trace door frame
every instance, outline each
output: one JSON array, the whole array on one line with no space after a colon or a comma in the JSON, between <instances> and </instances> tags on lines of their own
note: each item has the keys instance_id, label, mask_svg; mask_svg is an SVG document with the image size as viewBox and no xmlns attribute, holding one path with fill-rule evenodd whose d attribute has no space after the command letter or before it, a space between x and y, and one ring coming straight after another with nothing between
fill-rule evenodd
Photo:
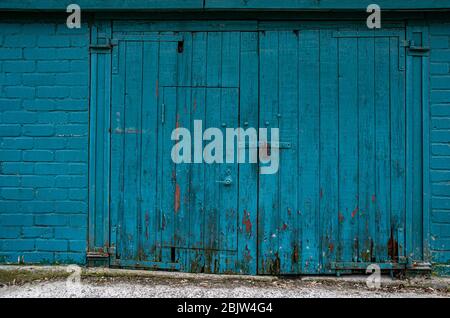
<instances>
[{"instance_id":1,"label":"door frame","mask_svg":"<svg viewBox=\"0 0 450 318\"><path fill-rule=\"evenodd\" d=\"M413 209L409 210L411 214L407 220L406 225L406 253L408 262L406 267L413 269L417 267L426 268L431 268L429 264L432 260L430 248L431 187L430 176L431 139L430 132L430 91L429 76L430 52L429 29L425 20L408 20L406 26L406 39L411 42L405 43L407 60L406 63L406 105L407 109L414 109L421 119L415 122L416 126L412 127L416 132L413 143L421 145L421 152L420 157L413 158L410 167L414 172L415 177L421 179L421 193L416 195L421 199L420 204ZM420 242L414 238L414 234L418 230L422 235ZM413 46L424 48L423 52L417 52L411 48ZM409 202L414 206L414 195L409 191L410 198ZM421 99L415 99L414 92L419 92Z\"/></svg>"},{"instance_id":2,"label":"door frame","mask_svg":"<svg viewBox=\"0 0 450 318\"><path fill-rule=\"evenodd\" d=\"M111 72L113 67L111 48L115 44L111 43L113 23L112 19L95 20L91 28L90 63L89 124L89 164L88 233L87 237L88 245L87 255L88 265L105 265L109 267L110 255L115 253L116 232L110 226L110 149L111 113ZM431 261L430 243L430 213L431 195L429 170L430 166L430 135L429 92L429 58L427 54L420 56L408 53L410 49L406 48L406 106L408 110L415 106L420 112L420 127L414 127L420 130L418 142L422 145L422 151L419 162L417 157L413 159L412 164L409 168L420 178L422 190L420 194L421 202L420 209L407 215L406 228L406 253L408 260L407 268L414 268L417 262L426 261ZM219 31L256 31L290 29L300 29L313 26L318 27L330 25L336 26L336 21L263 21L245 20L243 21L185 21L186 25L180 23L175 27L181 29L192 28L194 32L200 30ZM411 20L406 23L406 38L410 39L421 34L422 40L421 46L429 46L428 26L424 20ZM422 238L419 242L414 237L413 223L421 225ZM421 101L415 100L412 94L419 89L421 93ZM412 192L407 190L408 203L414 205ZM420 76L410 71L415 64L420 70ZM391 21L393 25L397 26L404 21ZM167 29L168 24L162 23L161 28ZM356 23L345 19L344 23Z\"/></svg>"}]
</instances>

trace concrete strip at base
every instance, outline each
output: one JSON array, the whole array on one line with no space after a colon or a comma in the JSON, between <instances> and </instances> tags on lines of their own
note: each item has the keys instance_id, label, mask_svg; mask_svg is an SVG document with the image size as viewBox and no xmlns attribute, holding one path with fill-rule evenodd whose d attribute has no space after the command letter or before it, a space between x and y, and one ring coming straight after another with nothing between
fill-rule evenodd
<instances>
[{"instance_id":1,"label":"concrete strip at base","mask_svg":"<svg viewBox=\"0 0 450 318\"><path fill-rule=\"evenodd\" d=\"M273 276L255 276L233 275L222 275L212 274L172 272L162 271L138 270L103 268L82 268L82 276L89 276L122 277L132 278L130 277L141 278L176 279L193 280L227 281L234 280L240 281L239 280L263 282L272 282L278 280L278 278ZM17 272L28 272L36 274L41 274L45 278L45 274L66 273L68 275L72 272L68 266L30 266L8 265L0 265L0 271Z\"/></svg>"},{"instance_id":2,"label":"concrete strip at base","mask_svg":"<svg viewBox=\"0 0 450 318\"><path fill-rule=\"evenodd\" d=\"M398 287L415 288L445 290L450 291L450 277L437 277L433 276L429 277L423 277L419 276L405 279L396 279L389 276L381 276L381 285L388 287ZM303 277L302 280L307 281L316 281L334 283L364 284L366 283L368 276L358 275L350 275L346 276L342 276L338 277L332 276L313 276Z\"/></svg>"},{"instance_id":3,"label":"concrete strip at base","mask_svg":"<svg viewBox=\"0 0 450 318\"><path fill-rule=\"evenodd\" d=\"M279 282L283 282L283 280L295 280L307 282L313 282L333 284L365 285L367 280L368 276L358 275L352 275L336 277L334 276L303 276L283 278L272 276L253 276L235 275L197 274L174 272L155 271L102 268L82 268L82 277L107 277L116 278L139 279L180 280L221 282L219 281L250 282L270 283ZM10 281L16 275L19 277L24 274L32 274L26 281L42 280L65 277L69 275L74 271L67 266L29 266L7 265L0 265L0 284L1 282L2 273L8 274ZM382 286L391 287L433 289L450 291L450 277L417 277L405 279L396 279L389 276L382 276L381 281Z\"/></svg>"}]
</instances>

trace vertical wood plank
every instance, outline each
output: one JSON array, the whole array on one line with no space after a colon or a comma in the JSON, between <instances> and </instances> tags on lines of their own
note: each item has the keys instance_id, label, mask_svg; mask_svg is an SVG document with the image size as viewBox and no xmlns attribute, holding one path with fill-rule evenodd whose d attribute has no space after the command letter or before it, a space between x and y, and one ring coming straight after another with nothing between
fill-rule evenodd
<instances>
[{"instance_id":1,"label":"vertical wood plank","mask_svg":"<svg viewBox=\"0 0 450 318\"><path fill-rule=\"evenodd\" d=\"M210 273L216 272L218 264L219 237L220 215L220 207L218 203L220 199L220 184L215 181L220 180L220 164L214 163L212 164L205 164L205 175L204 179L205 187L205 238L204 242L205 252L205 272ZM211 127L221 127L220 118L221 120L221 89L217 88L209 88L206 93L206 111L205 130ZM209 144L212 141L206 141L205 145Z\"/></svg>"},{"instance_id":2,"label":"vertical wood plank","mask_svg":"<svg viewBox=\"0 0 450 318\"><path fill-rule=\"evenodd\" d=\"M240 32L222 32L222 46L221 50L222 58L221 85L221 87L238 87L239 83L239 76L240 74L239 70L240 62Z\"/></svg>"},{"instance_id":3,"label":"vertical wood plank","mask_svg":"<svg viewBox=\"0 0 450 318\"><path fill-rule=\"evenodd\" d=\"M197 32L192 34L192 39L193 43L192 45L193 49L192 56L192 85L195 87L206 86L207 80L207 44L208 34L205 32Z\"/></svg>"},{"instance_id":4,"label":"vertical wood plank","mask_svg":"<svg viewBox=\"0 0 450 318\"><path fill-rule=\"evenodd\" d=\"M297 239L298 235L298 166L297 162L298 158L298 128L299 130L298 115L298 35L291 31L279 32L279 109L276 115L279 119L280 135L280 142L291 142L291 149L282 149L279 151L280 161L280 167L277 173L279 177L280 217L280 222L278 226L280 230L279 238L280 273L294 274L299 272L299 247Z\"/></svg>"},{"instance_id":5,"label":"vertical wood plank","mask_svg":"<svg viewBox=\"0 0 450 318\"><path fill-rule=\"evenodd\" d=\"M192 32L183 32L181 34L183 38L183 52L178 52L177 57L178 61L177 66L178 64L177 80L178 86L191 86L192 82L193 65L192 60L193 62L193 43Z\"/></svg>"},{"instance_id":6,"label":"vertical wood plank","mask_svg":"<svg viewBox=\"0 0 450 318\"><path fill-rule=\"evenodd\" d=\"M258 168L257 163L251 163L247 162L239 165L239 177L238 230L238 260L237 269L238 273L243 273L256 274L257 268L257 206ZM257 129L258 125L259 97L258 98L259 81L258 66L259 68L258 45L258 33L241 32L240 59L240 127L247 129L250 127Z\"/></svg>"},{"instance_id":7,"label":"vertical wood plank","mask_svg":"<svg viewBox=\"0 0 450 318\"><path fill-rule=\"evenodd\" d=\"M162 140L161 149L162 157L161 168L162 172L161 181L162 188L161 195L161 223L162 237L161 241L162 249L162 262L172 262L172 250L175 246L175 212L177 209L176 172L176 168L171 156L171 151L175 142L170 140L171 134L176 127L177 89L174 87L165 87L163 90L163 100L165 112L165 120L162 126Z\"/></svg>"},{"instance_id":8,"label":"vertical wood plank","mask_svg":"<svg viewBox=\"0 0 450 318\"><path fill-rule=\"evenodd\" d=\"M97 156L97 131L95 130L93 134L90 135L89 146L90 156L89 167L90 171L89 178L89 185L90 189L94 189L94 194L89 196L89 207L88 230L88 239L89 237L88 247L90 251L94 251L96 243L95 241L96 235L95 231L96 227L95 218L97 206L96 205L96 175L92 172L97 170L96 160L92 160ZM90 95L90 105L96 105L98 99L97 95L98 77L99 70L98 69L98 54L92 54L91 52L90 59L91 76L90 81L91 92ZM95 111L91 108L89 116L91 130L96 125L97 121L97 108ZM98 34L98 26L94 24L92 27L91 34L92 41L96 41Z\"/></svg>"},{"instance_id":9,"label":"vertical wood plank","mask_svg":"<svg viewBox=\"0 0 450 318\"><path fill-rule=\"evenodd\" d=\"M161 154L160 177L158 182L161 186L160 201L161 254L160 262L173 262L173 257L172 248L174 248L174 221L176 186L175 188L176 176L175 166L171 158L171 150L174 143L171 139L171 133L176 127L176 109L177 105L176 101L177 93L175 88L178 77L178 56L177 42L164 42L160 42L159 71L159 86L161 91L162 97L160 108L162 112L159 119L161 123L161 135L158 150Z\"/></svg>"},{"instance_id":10,"label":"vertical wood plank","mask_svg":"<svg viewBox=\"0 0 450 318\"><path fill-rule=\"evenodd\" d=\"M337 39L332 38L332 31L323 29L321 33L320 61L321 59L320 72L321 98L320 111L321 122L320 129L320 213L322 232L322 265L325 272L330 272L332 263L336 261L336 249L338 241L338 199L339 195L338 188L338 110L338 65L337 61L338 55L338 48Z\"/></svg>"},{"instance_id":11,"label":"vertical wood plank","mask_svg":"<svg viewBox=\"0 0 450 318\"><path fill-rule=\"evenodd\" d=\"M126 69L126 46L124 42L120 42L114 49L119 51L119 69L118 73L112 75L112 104L111 102L112 111L111 130L112 128L111 145L111 206L110 215L112 227L111 230L111 244L115 244L117 254L113 256L113 261L117 258L121 258L122 250L122 225L124 209L123 202L123 189L124 177L123 173L124 163L124 136L123 132L125 128L125 81L124 81Z\"/></svg>"},{"instance_id":12,"label":"vertical wood plank","mask_svg":"<svg viewBox=\"0 0 450 318\"><path fill-rule=\"evenodd\" d=\"M423 258L423 200L423 173L422 169L423 163L423 141L422 120L423 88L424 83L423 66L425 63L423 57L412 57L411 68L412 81L410 87L412 91L411 105L406 109L412 113L407 115L410 122L409 131L411 142L409 150L411 151L410 157L406 159L411 166L409 178L413 180L410 194L411 194L412 205L410 209L412 226L411 231L411 260L422 260ZM411 38L416 45L425 45L426 37L422 25L412 30Z\"/></svg>"},{"instance_id":13,"label":"vertical wood plank","mask_svg":"<svg viewBox=\"0 0 450 318\"><path fill-rule=\"evenodd\" d=\"M300 248L301 272L306 274L320 272L320 257L322 250L321 245L319 209L319 177L320 165L319 150L320 136L319 132L320 124L320 83L319 79L320 59L320 30L308 30L302 32L299 38L299 109L298 154L298 181L299 223L300 230L299 238Z\"/></svg>"},{"instance_id":14,"label":"vertical wood plank","mask_svg":"<svg viewBox=\"0 0 450 318\"><path fill-rule=\"evenodd\" d=\"M272 175L259 175L259 216L258 221L259 235L259 260L258 273L263 274L278 274L280 270L279 241L279 225L280 221L279 208L279 183L278 174ZM279 79L278 32L272 31L260 33L260 110L259 127L268 129L279 127L277 115L279 110L279 106L278 83Z\"/></svg>"},{"instance_id":15,"label":"vertical wood plank","mask_svg":"<svg viewBox=\"0 0 450 318\"><path fill-rule=\"evenodd\" d=\"M143 42L143 63L142 68L143 72L142 111L141 123L142 129L142 149L140 178L141 182L140 188L141 194L141 226L142 232L140 235L140 249L144 260L156 261L156 238L158 220L157 201L157 194L159 190L159 186L157 182L158 160L158 151L157 147L158 143L159 122L158 113L158 75L159 53L159 42Z\"/></svg>"},{"instance_id":16,"label":"vertical wood plank","mask_svg":"<svg viewBox=\"0 0 450 318\"><path fill-rule=\"evenodd\" d=\"M171 87L177 86L178 80L178 65L177 61L178 49L178 42L170 42L160 41L159 78L159 87L173 86Z\"/></svg>"},{"instance_id":17,"label":"vertical wood plank","mask_svg":"<svg viewBox=\"0 0 450 318\"><path fill-rule=\"evenodd\" d=\"M391 179L391 191L390 195L391 207L391 226L393 233L393 240L390 245L391 250L390 255L404 256L404 237L399 237L404 233L405 223L405 215L406 207L405 202L406 180L406 168L405 164L406 158L405 154L406 142L406 131L405 114L406 114L404 93L405 89L404 84L404 77L405 73L399 71L399 49L405 50L400 47L398 38L390 38L390 78L391 92L390 99L391 107L390 111L391 121Z\"/></svg>"},{"instance_id":18,"label":"vertical wood plank","mask_svg":"<svg viewBox=\"0 0 450 318\"><path fill-rule=\"evenodd\" d=\"M189 268L191 272L201 272L204 267L204 254L203 250L205 247L204 243L205 231L206 231L205 224L205 163L194 163L191 168L190 183L190 238L189 245L191 249L189 255ZM202 121L202 127L204 130L206 110L206 88L192 88L191 115L191 121L198 120ZM192 147L192 155L196 151L201 152L204 143L201 138L200 143L202 147L197 150ZM191 123L191 127L193 127L193 123Z\"/></svg>"},{"instance_id":19,"label":"vertical wood plank","mask_svg":"<svg viewBox=\"0 0 450 318\"><path fill-rule=\"evenodd\" d=\"M220 212L219 247L221 251L227 251L221 253L219 265L219 272L224 273L234 272L236 269L237 231L238 199L238 194L239 178L236 151L233 150L235 159L233 163L225 163L220 165L219 174L219 180L223 180L229 176L233 180L230 186L226 186L221 183L219 187L220 199ZM239 32L222 32L221 59L222 64L221 69L221 119L222 131L225 137L227 128L236 129L239 124L239 91L237 88L239 84L240 46L240 36ZM234 150L238 146L236 137ZM224 155L226 157L227 148Z\"/></svg>"},{"instance_id":20,"label":"vertical wood plank","mask_svg":"<svg viewBox=\"0 0 450 318\"><path fill-rule=\"evenodd\" d=\"M374 219L375 211L375 205L372 198L375 194L375 184L374 180L375 170L375 147L374 138L375 134L374 101L374 73L375 69L374 52L374 38L360 38L358 41L358 83L359 127L358 131L359 149L359 212L358 216L359 228L359 252L361 261L366 262L371 262L375 260L373 248L375 237Z\"/></svg>"},{"instance_id":21,"label":"vertical wood plank","mask_svg":"<svg viewBox=\"0 0 450 318\"><path fill-rule=\"evenodd\" d=\"M207 39L207 86L212 87L221 87L222 73L222 32L208 32Z\"/></svg>"},{"instance_id":22,"label":"vertical wood plank","mask_svg":"<svg viewBox=\"0 0 450 318\"><path fill-rule=\"evenodd\" d=\"M104 170L105 160L104 151L98 151L96 160L95 172L96 176L95 181L96 197L95 204L96 208L95 221L95 245L98 246L102 240L102 227L101 225L103 221L103 205L105 190L102 185L103 181L102 175ZM105 96L105 78L104 73L106 65L104 56L98 56L97 54L96 61L97 74L99 74L96 80L96 111L96 118L99 119L104 116L105 102L104 98ZM97 128L96 141L98 145L105 145L104 131L105 117L96 123Z\"/></svg>"},{"instance_id":23,"label":"vertical wood plank","mask_svg":"<svg viewBox=\"0 0 450 318\"><path fill-rule=\"evenodd\" d=\"M216 180L224 180L227 176L231 177L233 181L230 185L218 184L219 194L219 200L215 202L219 204L219 249L222 251L230 251L235 252L237 249L237 223L238 193L238 167L237 163L224 163L217 168L219 173ZM237 89L229 88L222 88L220 102L221 125L225 124L226 126L222 126L222 132L226 137L226 128L230 128L234 129L238 126L239 106L239 95ZM225 253L221 258L219 266L220 272L232 272L235 267L233 260L232 254ZM235 144L237 146L237 137ZM226 149L224 155L226 154Z\"/></svg>"},{"instance_id":24,"label":"vertical wood plank","mask_svg":"<svg viewBox=\"0 0 450 318\"><path fill-rule=\"evenodd\" d=\"M339 243L337 249L337 259L341 262L352 262L357 260L358 250L357 242L358 222L357 224L359 210L358 201L358 123L358 64L356 63L358 50L357 43L358 40L353 38L343 38L339 40L339 214L338 218L339 222Z\"/></svg>"},{"instance_id":25,"label":"vertical wood plank","mask_svg":"<svg viewBox=\"0 0 450 318\"><path fill-rule=\"evenodd\" d=\"M376 206L376 244L377 260L382 262L388 261L388 246L391 232L390 225L390 178L391 174L390 167L390 140L391 136L390 131L390 77L389 38L375 38L375 117L376 137L375 144L376 172L375 176L376 186L376 194L372 201Z\"/></svg>"},{"instance_id":26,"label":"vertical wood plank","mask_svg":"<svg viewBox=\"0 0 450 318\"><path fill-rule=\"evenodd\" d=\"M138 255L138 247L139 241L138 237L139 229L139 219L140 215L138 203L140 199L140 193L139 189L140 181L140 159L141 143L140 139L141 123L142 91L142 43L134 42L128 42L126 50L126 75L125 79L126 83L125 92L125 111L124 150L124 202L124 216L122 241L124 242L124 254L127 259L137 259Z\"/></svg>"},{"instance_id":27,"label":"vertical wood plank","mask_svg":"<svg viewBox=\"0 0 450 318\"><path fill-rule=\"evenodd\" d=\"M191 164L182 163L175 165L175 182L174 205L174 234L175 240L174 245L177 249L176 253L180 252L178 248L188 248L189 226L189 210L190 206L189 202L190 198L189 194L190 190L189 182L190 176L190 170ZM186 87L178 87L176 90L176 128L185 128L191 131L191 89ZM187 155L181 151L180 155L184 157ZM180 69L184 68L182 65ZM185 160L190 160L186 158Z\"/></svg>"}]
</instances>

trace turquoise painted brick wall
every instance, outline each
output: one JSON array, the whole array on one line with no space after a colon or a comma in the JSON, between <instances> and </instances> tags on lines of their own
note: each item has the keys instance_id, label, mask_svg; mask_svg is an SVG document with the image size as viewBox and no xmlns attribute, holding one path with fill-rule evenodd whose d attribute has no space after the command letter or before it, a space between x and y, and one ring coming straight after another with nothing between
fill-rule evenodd
<instances>
[{"instance_id":1,"label":"turquoise painted brick wall","mask_svg":"<svg viewBox=\"0 0 450 318\"><path fill-rule=\"evenodd\" d=\"M438 263L446 263L450 264L450 23L447 21L433 21L430 25L430 41L432 46L430 61L430 74L431 128L431 190L432 194L431 211L431 239L430 241L433 260Z\"/></svg>"},{"instance_id":2,"label":"turquoise painted brick wall","mask_svg":"<svg viewBox=\"0 0 450 318\"><path fill-rule=\"evenodd\" d=\"M1 21L0 29L0 262L51 263L85 263L87 229L88 141L88 58L89 30L86 24L80 29L67 29L64 21L44 22L21 21Z\"/></svg>"}]
</instances>

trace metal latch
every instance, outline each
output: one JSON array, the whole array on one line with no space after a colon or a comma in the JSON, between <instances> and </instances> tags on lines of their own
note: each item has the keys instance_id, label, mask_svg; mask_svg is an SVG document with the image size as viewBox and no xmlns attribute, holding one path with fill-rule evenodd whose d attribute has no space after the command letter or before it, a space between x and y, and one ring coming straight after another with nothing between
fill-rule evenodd
<instances>
[{"instance_id":1,"label":"metal latch","mask_svg":"<svg viewBox=\"0 0 450 318\"><path fill-rule=\"evenodd\" d=\"M113 46L115 45L110 39L106 40L106 43L92 44L89 47L90 50L98 52L98 53L105 52L112 50Z\"/></svg>"},{"instance_id":2,"label":"metal latch","mask_svg":"<svg viewBox=\"0 0 450 318\"><path fill-rule=\"evenodd\" d=\"M265 142L259 141L261 142L249 142L251 143L243 142L239 142L237 146L241 149L264 148L270 148L287 149L291 149L292 147L292 143L290 142Z\"/></svg>"},{"instance_id":3,"label":"metal latch","mask_svg":"<svg viewBox=\"0 0 450 318\"><path fill-rule=\"evenodd\" d=\"M86 256L89 259L98 259L107 258L109 257L109 253L92 252L88 252Z\"/></svg>"},{"instance_id":4,"label":"metal latch","mask_svg":"<svg viewBox=\"0 0 450 318\"><path fill-rule=\"evenodd\" d=\"M227 186L231 185L233 181L231 176L226 176L224 180L216 181L216 183L220 183L226 186Z\"/></svg>"},{"instance_id":5,"label":"metal latch","mask_svg":"<svg viewBox=\"0 0 450 318\"><path fill-rule=\"evenodd\" d=\"M403 44L404 47L408 49L408 55L413 56L429 56L430 48L428 47L415 45L414 41L406 40L405 40Z\"/></svg>"}]
</instances>

